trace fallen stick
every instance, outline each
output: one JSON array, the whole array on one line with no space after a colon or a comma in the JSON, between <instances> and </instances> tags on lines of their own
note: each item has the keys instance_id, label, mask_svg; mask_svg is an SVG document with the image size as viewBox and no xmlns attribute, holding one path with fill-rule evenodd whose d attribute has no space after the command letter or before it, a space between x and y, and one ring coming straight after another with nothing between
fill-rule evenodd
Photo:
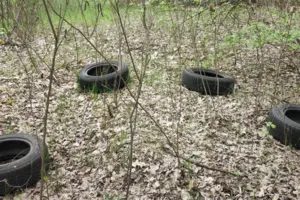
<instances>
[{"instance_id":1,"label":"fallen stick","mask_svg":"<svg viewBox=\"0 0 300 200\"><path fill-rule=\"evenodd\" d=\"M228 174L233 176L242 177L248 178L248 176L247 175L239 174L224 170L212 167L210 167L199 162L194 161L182 156L178 154L177 156L169 149L165 147L162 147L163 151L164 151L169 154L175 157L178 157L183 160L190 163L202 168L208 169L209 170L221 172L221 173Z\"/></svg>"}]
</instances>

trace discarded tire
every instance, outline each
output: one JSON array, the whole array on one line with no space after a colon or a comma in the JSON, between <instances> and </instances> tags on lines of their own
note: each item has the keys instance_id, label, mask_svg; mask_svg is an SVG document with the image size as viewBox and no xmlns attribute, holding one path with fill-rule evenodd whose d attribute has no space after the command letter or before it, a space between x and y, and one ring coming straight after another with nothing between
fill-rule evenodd
<instances>
[{"instance_id":1,"label":"discarded tire","mask_svg":"<svg viewBox=\"0 0 300 200\"><path fill-rule=\"evenodd\" d=\"M8 134L6 135L1 135L0 138L0 194L1 196L11 192L18 188L22 188L35 185L40 179L42 158L41 159L42 145L42 141L37 138L36 136L28 134ZM48 154L48 150L46 148L45 163L46 169L48 168L49 160Z\"/></svg>"},{"instance_id":2,"label":"discarded tire","mask_svg":"<svg viewBox=\"0 0 300 200\"><path fill-rule=\"evenodd\" d=\"M300 105L290 104L282 104L280 105L272 108L269 114L268 121L268 122L272 122L275 126L269 125L268 128L269 133L273 136L273 138L279 141L283 144L286 145L290 145L297 149L300 149Z\"/></svg>"},{"instance_id":3,"label":"discarded tire","mask_svg":"<svg viewBox=\"0 0 300 200\"><path fill-rule=\"evenodd\" d=\"M124 87L127 81L128 75L128 69L127 65L123 64L122 65L118 62L113 61L109 62L101 62L88 65L85 67L80 71L78 79L81 89L86 90L91 90L95 92L103 92L120 89Z\"/></svg>"},{"instance_id":4,"label":"discarded tire","mask_svg":"<svg viewBox=\"0 0 300 200\"><path fill-rule=\"evenodd\" d=\"M182 76L182 85L186 87L187 89L198 92L202 94L213 95L225 95L233 92L235 82L234 78L226 74L209 69L197 68L191 68L183 71Z\"/></svg>"}]
</instances>

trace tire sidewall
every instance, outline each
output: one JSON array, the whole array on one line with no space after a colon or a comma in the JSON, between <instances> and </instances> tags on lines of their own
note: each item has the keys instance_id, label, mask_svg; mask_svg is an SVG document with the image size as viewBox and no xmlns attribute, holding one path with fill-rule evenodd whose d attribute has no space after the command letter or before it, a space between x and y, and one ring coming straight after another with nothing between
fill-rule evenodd
<instances>
[{"instance_id":1,"label":"tire sidewall","mask_svg":"<svg viewBox=\"0 0 300 200\"><path fill-rule=\"evenodd\" d=\"M41 155L42 157L42 142L36 135L26 134L9 134L0 136L0 142L9 141L21 141L27 143L30 147L29 153L23 157L15 161L5 164L0 165L0 180L6 180L9 185L4 182L0 182L0 196L14 189L14 187L8 187L11 185L16 187L25 186L29 186L36 183L40 178L40 173L42 160ZM47 170L48 166L48 150L46 146L45 153L45 166Z\"/></svg>"},{"instance_id":2,"label":"tire sidewall","mask_svg":"<svg viewBox=\"0 0 300 200\"><path fill-rule=\"evenodd\" d=\"M290 145L290 144L296 148L296 149L300 149L300 124L292 120L286 116L286 112L289 110L296 110L300 111L300 105L292 104L282 104L272 108L268 118L267 120L271 122L276 126L275 128L269 127L268 128L269 133L277 140L286 145Z\"/></svg>"},{"instance_id":3,"label":"tire sidewall","mask_svg":"<svg viewBox=\"0 0 300 200\"><path fill-rule=\"evenodd\" d=\"M99 82L103 82L103 83L110 80L115 79L120 76L120 77L124 78L122 74L126 73L127 65L123 64L121 65L120 66L118 62L114 61L111 62L102 62L90 64L80 71L79 76L80 79L85 82L92 83ZM107 65L110 64L117 67L117 71L107 74L99 76L92 76L88 75L88 71L93 68L96 67L103 65Z\"/></svg>"},{"instance_id":4,"label":"tire sidewall","mask_svg":"<svg viewBox=\"0 0 300 200\"><path fill-rule=\"evenodd\" d=\"M224 73L218 72L214 70L209 69L197 68L188 68L190 69L185 69L182 74L182 85L184 86L190 90L198 92L204 95L225 95L233 92L234 88L235 80L234 78ZM200 71L207 72L222 76L222 78L207 76L197 73L193 72L197 70L198 71Z\"/></svg>"},{"instance_id":5,"label":"tire sidewall","mask_svg":"<svg viewBox=\"0 0 300 200\"><path fill-rule=\"evenodd\" d=\"M191 69L187 69L183 72L186 73L188 75L201 80L201 79L209 81L215 81L213 82L219 81L221 83L226 83L231 82L229 83L234 83L236 82L234 78L233 77L221 72L218 72L214 70L209 69L205 69L201 68L202 69L196 68L189 68ZM204 72L214 73L214 74L222 76L224 78L212 77L203 75L195 73L194 70L200 70Z\"/></svg>"},{"instance_id":6,"label":"tire sidewall","mask_svg":"<svg viewBox=\"0 0 300 200\"><path fill-rule=\"evenodd\" d=\"M283 104L279 106L279 111L281 116L285 123L291 127L298 128L296 129L300 130L300 124L292 120L286 116L286 112L290 110L296 110L300 111L300 106L295 104ZM300 138L300 135L299 136Z\"/></svg>"}]
</instances>

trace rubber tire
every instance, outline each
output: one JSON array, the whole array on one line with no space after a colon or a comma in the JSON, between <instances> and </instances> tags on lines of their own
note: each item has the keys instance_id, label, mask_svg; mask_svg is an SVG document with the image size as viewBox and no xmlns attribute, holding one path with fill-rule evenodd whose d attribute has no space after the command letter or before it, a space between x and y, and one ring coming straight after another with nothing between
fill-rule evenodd
<instances>
[{"instance_id":1,"label":"rubber tire","mask_svg":"<svg viewBox=\"0 0 300 200\"><path fill-rule=\"evenodd\" d=\"M195 68L191 68L183 71L182 76L182 85L186 87L187 89L198 92L205 95L207 94L210 95L226 95L233 92L235 82L236 82L234 78L233 77L228 75L211 69ZM216 75L215 77L203 75L196 72L207 73L208 73ZM219 78L216 76L220 76Z\"/></svg>"},{"instance_id":2,"label":"rubber tire","mask_svg":"<svg viewBox=\"0 0 300 200\"><path fill-rule=\"evenodd\" d=\"M107 62L103 62L95 63L88 65L81 70L78 77L79 84L81 89L86 90L91 90L97 92L106 92L108 91L120 89L124 87L127 81L129 72L128 73L128 68L126 64L119 65L119 62L115 61L110 61L109 63ZM115 66L117 70L111 73L105 74L106 75L94 76L88 75L89 71L95 68L110 65Z\"/></svg>"},{"instance_id":3,"label":"rubber tire","mask_svg":"<svg viewBox=\"0 0 300 200\"><path fill-rule=\"evenodd\" d=\"M293 111L300 112L300 105L290 104L282 104L272 108L269 114L267 121L277 126L275 128L269 127L268 126L268 131L273 137L275 139L279 141L283 144L286 145L290 145L297 149L300 149L300 123L298 123L297 122L292 120L286 116L287 111ZM300 115L299 117L299 122L300 122Z\"/></svg>"},{"instance_id":4,"label":"rubber tire","mask_svg":"<svg viewBox=\"0 0 300 200\"><path fill-rule=\"evenodd\" d=\"M42 145L42 141L34 135L28 134L9 134L5 135L0 135L0 147L6 142L18 141L23 142L30 146L29 152L23 157L17 160L8 163L0 164L0 196L5 195L19 188L23 188L35 185L40 179L42 158L41 159ZM0 154L0 160L6 156L13 156L17 154L20 154L20 150L25 151L18 145L11 145L7 148L1 149ZM49 158L48 149L46 148L45 162L46 170L49 168Z\"/></svg>"}]
</instances>

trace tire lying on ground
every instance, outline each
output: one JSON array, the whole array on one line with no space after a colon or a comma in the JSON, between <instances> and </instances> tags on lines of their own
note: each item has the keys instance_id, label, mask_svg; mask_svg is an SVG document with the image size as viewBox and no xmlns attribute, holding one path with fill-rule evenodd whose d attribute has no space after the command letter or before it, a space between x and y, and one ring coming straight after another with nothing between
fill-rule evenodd
<instances>
[{"instance_id":1,"label":"tire lying on ground","mask_svg":"<svg viewBox=\"0 0 300 200\"><path fill-rule=\"evenodd\" d=\"M225 95L233 92L235 82L236 82L234 78L226 74L209 69L197 68L191 68L183 71L182 76L182 85L186 87L187 89L198 92L202 94L213 95Z\"/></svg>"},{"instance_id":2,"label":"tire lying on ground","mask_svg":"<svg viewBox=\"0 0 300 200\"><path fill-rule=\"evenodd\" d=\"M268 130L269 132L273 137L275 139L279 141L283 144L286 145L290 145L297 149L300 149L300 105L290 104L282 104L272 108L269 114L267 121L270 122L276 126L271 127L273 126L272 125L268 126Z\"/></svg>"},{"instance_id":3,"label":"tire lying on ground","mask_svg":"<svg viewBox=\"0 0 300 200\"><path fill-rule=\"evenodd\" d=\"M0 138L0 195L2 196L11 192L19 188L23 188L35 185L40 179L42 158L41 159L42 151L42 141L34 135L26 134L9 134L5 135L1 135ZM45 163L46 169L48 169L49 163L48 151L46 147Z\"/></svg>"},{"instance_id":4,"label":"tire lying on ground","mask_svg":"<svg viewBox=\"0 0 300 200\"><path fill-rule=\"evenodd\" d=\"M90 90L96 92L103 92L120 89L124 87L127 81L128 77L128 69L127 65L123 64L122 65L118 62L114 61L110 61L112 62L102 62L90 64L83 68L80 72L78 78L79 84L82 90Z\"/></svg>"}]
</instances>

